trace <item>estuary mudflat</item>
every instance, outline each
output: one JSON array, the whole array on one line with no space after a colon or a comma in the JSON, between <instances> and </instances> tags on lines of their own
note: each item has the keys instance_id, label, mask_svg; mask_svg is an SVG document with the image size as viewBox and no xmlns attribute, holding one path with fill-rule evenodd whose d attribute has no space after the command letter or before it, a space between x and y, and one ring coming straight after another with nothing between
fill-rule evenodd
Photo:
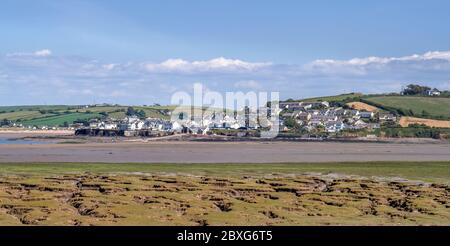
<instances>
[{"instance_id":1,"label":"estuary mudflat","mask_svg":"<svg viewBox=\"0 0 450 246\"><path fill-rule=\"evenodd\" d=\"M166 142L129 142L107 143L59 144L31 145L0 145L0 162L107 162L118 163L122 162L155 163L269 163L292 162L337 162L348 161L357 162L380 161L450 161L450 142L411 144L402 143L332 142L204 142L182 141L168 141Z\"/></svg>"}]
</instances>

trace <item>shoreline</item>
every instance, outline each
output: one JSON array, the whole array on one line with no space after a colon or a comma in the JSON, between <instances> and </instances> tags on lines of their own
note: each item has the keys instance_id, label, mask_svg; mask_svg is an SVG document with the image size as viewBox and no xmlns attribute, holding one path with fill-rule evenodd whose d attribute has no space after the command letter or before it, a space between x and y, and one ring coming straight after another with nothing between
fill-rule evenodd
<instances>
[{"instance_id":1,"label":"shoreline","mask_svg":"<svg viewBox=\"0 0 450 246\"><path fill-rule=\"evenodd\" d=\"M72 140L77 141L81 140L86 141L77 144L98 143L137 143L160 142L191 142L218 143L229 142L233 143L248 142L297 142L301 143L316 142L352 143L372 143L387 144L392 143L403 144L443 144L450 143L450 139L415 138L386 138L382 137L372 138L363 137L349 138L327 138L323 139L317 138L283 137L268 139L253 137L212 136L179 134L160 137L103 137L81 136L75 136L73 130L8 130L0 129L0 138L23 139L50 140L50 139L65 143L62 141Z\"/></svg>"},{"instance_id":2,"label":"shoreline","mask_svg":"<svg viewBox=\"0 0 450 246\"><path fill-rule=\"evenodd\" d=\"M30 144L5 144L0 147L0 162L100 162L123 163L129 162L146 163L269 163L292 162L345 162L396 161L450 161L450 143L424 143L420 144L404 143L395 143L339 142L219 142L181 141L148 141L150 142L78 143L70 142L66 143Z\"/></svg>"}]
</instances>

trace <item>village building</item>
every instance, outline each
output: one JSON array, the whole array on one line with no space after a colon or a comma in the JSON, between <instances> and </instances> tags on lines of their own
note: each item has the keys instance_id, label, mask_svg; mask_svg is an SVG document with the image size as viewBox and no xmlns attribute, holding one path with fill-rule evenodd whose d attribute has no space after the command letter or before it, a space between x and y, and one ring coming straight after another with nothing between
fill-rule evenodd
<instances>
[{"instance_id":1,"label":"village building","mask_svg":"<svg viewBox=\"0 0 450 246\"><path fill-rule=\"evenodd\" d=\"M374 116L374 112L362 111L360 111L359 114L360 118L369 119L373 118Z\"/></svg>"},{"instance_id":2,"label":"village building","mask_svg":"<svg viewBox=\"0 0 450 246\"><path fill-rule=\"evenodd\" d=\"M305 112L301 112L296 115L297 119L301 120L301 121L305 122L310 120L312 116L311 113Z\"/></svg>"},{"instance_id":3,"label":"village building","mask_svg":"<svg viewBox=\"0 0 450 246\"><path fill-rule=\"evenodd\" d=\"M379 113L378 116L378 120L381 122L396 122L397 118L394 114L388 113Z\"/></svg>"},{"instance_id":4,"label":"village building","mask_svg":"<svg viewBox=\"0 0 450 246\"><path fill-rule=\"evenodd\" d=\"M434 88L435 89L427 90L426 93L428 96L440 96L441 94L441 93L438 89Z\"/></svg>"},{"instance_id":5,"label":"village building","mask_svg":"<svg viewBox=\"0 0 450 246\"><path fill-rule=\"evenodd\" d=\"M292 109L294 107L299 107L301 104L301 102L280 102L279 105L280 109Z\"/></svg>"},{"instance_id":6,"label":"village building","mask_svg":"<svg viewBox=\"0 0 450 246\"><path fill-rule=\"evenodd\" d=\"M325 126L326 131L329 132L333 133L334 132L338 132L343 130L347 127L346 126L343 122L337 121L330 121L326 123Z\"/></svg>"},{"instance_id":7,"label":"village building","mask_svg":"<svg viewBox=\"0 0 450 246\"><path fill-rule=\"evenodd\" d=\"M325 101L319 101L315 102L303 102L302 101L301 106L312 108L316 108L325 107L327 108L331 106L330 105L329 102Z\"/></svg>"}]
</instances>

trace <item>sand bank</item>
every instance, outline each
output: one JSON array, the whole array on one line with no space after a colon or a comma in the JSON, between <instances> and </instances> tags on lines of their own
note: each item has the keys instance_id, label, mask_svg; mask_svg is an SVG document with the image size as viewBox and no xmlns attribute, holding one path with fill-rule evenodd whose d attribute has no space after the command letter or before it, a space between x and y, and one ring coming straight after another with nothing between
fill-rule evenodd
<instances>
[{"instance_id":1,"label":"sand bank","mask_svg":"<svg viewBox=\"0 0 450 246\"><path fill-rule=\"evenodd\" d=\"M59 144L31 145L8 145L0 146L0 162L102 162L177 163L257 163L292 162L335 162L352 161L356 162L379 161L450 161L450 143L418 144L376 143L313 142L168 142L128 143L120 142L116 143Z\"/></svg>"}]
</instances>

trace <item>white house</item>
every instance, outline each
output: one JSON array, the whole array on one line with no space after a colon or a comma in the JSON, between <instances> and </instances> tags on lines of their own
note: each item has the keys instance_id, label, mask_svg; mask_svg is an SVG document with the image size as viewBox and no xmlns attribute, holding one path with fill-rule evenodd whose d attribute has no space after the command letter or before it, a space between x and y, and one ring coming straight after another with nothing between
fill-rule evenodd
<instances>
[{"instance_id":1,"label":"white house","mask_svg":"<svg viewBox=\"0 0 450 246\"><path fill-rule=\"evenodd\" d=\"M385 121L395 122L397 117L395 115L388 113L380 113L378 117L379 119L379 121L382 121L387 122Z\"/></svg>"},{"instance_id":2,"label":"white house","mask_svg":"<svg viewBox=\"0 0 450 246\"><path fill-rule=\"evenodd\" d=\"M430 90L429 90L426 92L428 96L440 96L441 92L437 89L435 88Z\"/></svg>"},{"instance_id":3,"label":"white house","mask_svg":"<svg viewBox=\"0 0 450 246\"><path fill-rule=\"evenodd\" d=\"M370 119L371 118L374 116L374 113L372 112L361 111L360 113L359 111L359 116L362 118Z\"/></svg>"},{"instance_id":4,"label":"white house","mask_svg":"<svg viewBox=\"0 0 450 246\"><path fill-rule=\"evenodd\" d=\"M333 122L327 122L325 126L325 128L327 132L338 132L345 129L345 124L343 122L335 121Z\"/></svg>"}]
</instances>

